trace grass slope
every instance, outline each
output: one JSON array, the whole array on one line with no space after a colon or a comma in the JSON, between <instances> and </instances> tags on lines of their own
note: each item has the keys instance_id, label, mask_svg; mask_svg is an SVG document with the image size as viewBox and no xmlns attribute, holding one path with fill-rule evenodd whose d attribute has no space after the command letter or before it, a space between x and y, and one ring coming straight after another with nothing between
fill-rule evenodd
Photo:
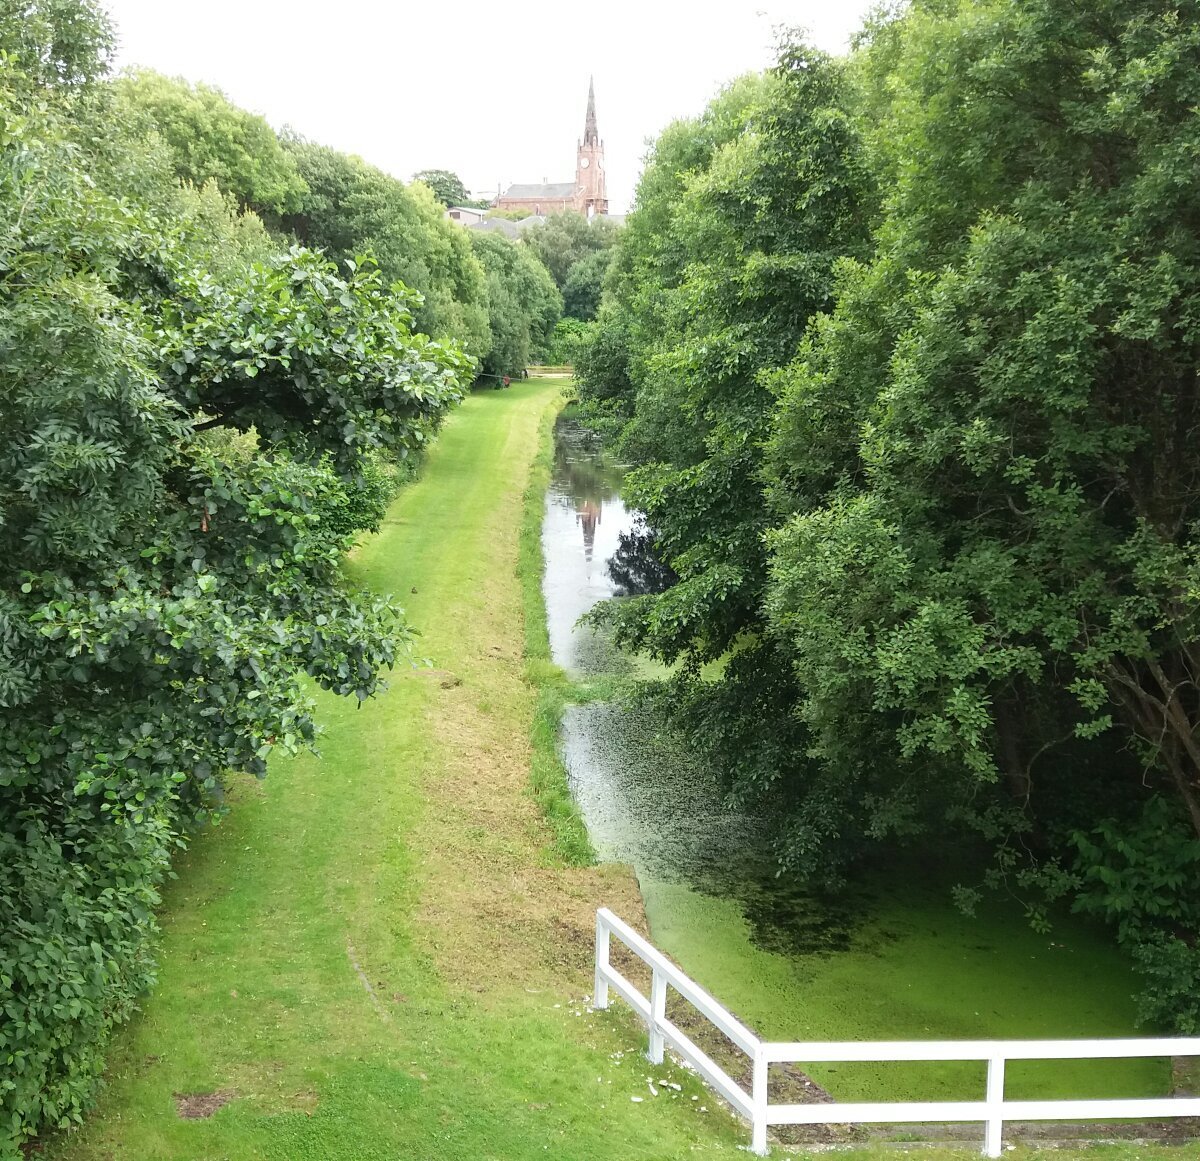
<instances>
[{"instance_id":1,"label":"grass slope","mask_svg":"<svg viewBox=\"0 0 1200 1161\"><path fill-rule=\"evenodd\" d=\"M645 1042L623 1011L591 1016L579 1001L590 982L592 911L602 902L631 917L641 912L636 887L621 868L572 866L586 857L547 765L538 796L562 814L552 830L530 790L530 759L547 760L545 737L529 746L535 715L554 713L559 680L541 649L530 595L541 565L529 532L530 503L540 499L530 463L546 443L561 384L530 381L505 392L473 396L449 423L422 476L395 504L383 532L364 546L352 567L361 581L397 594L424 635L418 649L433 667L397 673L388 694L362 708L323 696L324 756L277 763L265 783L239 783L229 818L191 844L165 902L160 985L113 1054L108 1089L85 1129L47 1143L45 1156L56 1161L305 1161L593 1159L618 1161L741 1157L746 1134L691 1077L671 1068L650 1070L638 1054ZM181 1119L176 1097L212 1093L229 1102L206 1119ZM684 1092L651 1097L645 1079L650 1074L680 1081ZM1115 1145L1104 1158L1151 1157L1156 1151ZM975 1157L969 1148L938 1157Z\"/></svg>"},{"instance_id":2,"label":"grass slope","mask_svg":"<svg viewBox=\"0 0 1200 1161\"><path fill-rule=\"evenodd\" d=\"M532 380L507 392L476 395L450 420L420 479L398 499L381 534L362 547L352 567L361 581L397 595L424 634L417 649L433 666L396 673L388 694L360 709L341 699L322 697L323 757L279 762L264 783L239 784L228 819L194 842L166 899L160 985L113 1055L108 1088L87 1127L48 1145L48 1156L66 1159L338 1159L734 1156L741 1135L729 1119L686 1098L652 1102L626 1021L578 1013L589 982L592 912L602 902L633 909L637 890L621 869L567 866L528 789L530 734L538 692L524 677L523 591L516 572L519 533L531 464L563 385ZM231 1101L207 1119L181 1119L174 1094L227 1094Z\"/></svg>"}]
</instances>

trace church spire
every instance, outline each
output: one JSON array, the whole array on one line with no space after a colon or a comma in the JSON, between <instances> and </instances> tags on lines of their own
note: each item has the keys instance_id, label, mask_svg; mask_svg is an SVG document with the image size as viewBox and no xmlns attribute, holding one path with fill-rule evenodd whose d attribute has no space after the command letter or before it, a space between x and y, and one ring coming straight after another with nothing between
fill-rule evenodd
<instances>
[{"instance_id":1,"label":"church spire","mask_svg":"<svg viewBox=\"0 0 1200 1161\"><path fill-rule=\"evenodd\" d=\"M599 141L596 121L594 91L594 83L593 78L589 76L589 88L583 145L597 145Z\"/></svg>"}]
</instances>

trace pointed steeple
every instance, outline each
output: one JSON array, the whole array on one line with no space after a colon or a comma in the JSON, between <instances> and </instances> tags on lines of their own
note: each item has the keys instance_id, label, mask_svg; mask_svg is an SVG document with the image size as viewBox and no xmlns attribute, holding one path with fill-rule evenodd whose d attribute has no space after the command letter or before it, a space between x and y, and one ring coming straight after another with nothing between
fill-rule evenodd
<instances>
[{"instance_id":1,"label":"pointed steeple","mask_svg":"<svg viewBox=\"0 0 1200 1161\"><path fill-rule=\"evenodd\" d=\"M583 145L597 145L599 141L596 121L593 77L589 77L589 88Z\"/></svg>"},{"instance_id":2,"label":"pointed steeple","mask_svg":"<svg viewBox=\"0 0 1200 1161\"><path fill-rule=\"evenodd\" d=\"M605 187L604 160L603 144L599 136L596 120L594 88L593 78L589 78L589 87L584 137L578 148L576 171L576 189L574 199L574 209L588 217L598 214L606 214L608 203Z\"/></svg>"}]
</instances>

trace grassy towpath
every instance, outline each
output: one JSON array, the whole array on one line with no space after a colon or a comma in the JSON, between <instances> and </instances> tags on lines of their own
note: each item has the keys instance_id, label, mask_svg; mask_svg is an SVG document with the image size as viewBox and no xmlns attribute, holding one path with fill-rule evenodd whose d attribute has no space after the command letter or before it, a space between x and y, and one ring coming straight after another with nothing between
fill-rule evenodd
<instances>
[{"instance_id":1,"label":"grassy towpath","mask_svg":"<svg viewBox=\"0 0 1200 1161\"><path fill-rule=\"evenodd\" d=\"M276 763L266 782L238 784L230 816L192 844L165 899L160 985L113 1054L108 1090L84 1129L50 1144L48 1155L62 1161L234 1159L455 1159L733 1157L742 1135L692 1081L670 1101L650 1096L636 1038L622 1018L592 1016L580 1002L590 983L591 915L600 902L630 912L637 890L620 868L569 868L555 855L539 809L529 794L530 732L537 694L526 679L523 590L516 568L525 492L564 382L535 381L471 397L447 425L420 479L398 499L381 534L364 543L351 567L360 581L396 595L423 634L417 648L433 668L397 671L388 694L362 707L322 696L323 756Z\"/></svg>"},{"instance_id":2,"label":"grassy towpath","mask_svg":"<svg viewBox=\"0 0 1200 1161\"><path fill-rule=\"evenodd\" d=\"M423 634L417 650L433 667L396 672L389 693L363 707L322 696L323 756L276 763L265 783L239 782L227 820L192 843L165 898L160 985L113 1051L107 1091L84 1129L47 1143L46 1161L529 1161L656 1161L743 1157L747 1135L688 1074L645 1064L643 1036L623 1010L591 1015L580 1000L590 986L592 913L601 902L632 918L641 912L636 886L620 867L567 867L529 790L531 759L544 774L547 759L528 745L539 697L531 677L548 674L537 594L539 561L528 532L537 525L560 381L523 382L509 391L474 395L449 422L422 475L394 504L383 532L365 543L351 566L360 581L397 596ZM1103 1153L1107 1161L1158 1156L1158 1151L1118 1145ZM683 1087L651 1096L646 1076L667 1077ZM968 1147L937 1152L938 1161L978 1156ZM839 1155L875 1159L894 1155L871 1147Z\"/></svg>"}]
</instances>

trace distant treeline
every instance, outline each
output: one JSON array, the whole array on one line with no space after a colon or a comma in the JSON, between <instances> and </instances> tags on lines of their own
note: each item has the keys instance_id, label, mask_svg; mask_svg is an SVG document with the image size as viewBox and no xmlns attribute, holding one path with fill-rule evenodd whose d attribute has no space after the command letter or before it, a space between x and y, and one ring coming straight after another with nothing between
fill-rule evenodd
<instances>
[{"instance_id":1,"label":"distant treeline","mask_svg":"<svg viewBox=\"0 0 1200 1161\"><path fill-rule=\"evenodd\" d=\"M832 888L907 848L957 850L964 870L957 901L970 909L995 889L1020 893L1034 923L1047 923L1056 903L1109 920L1142 976L1141 1013L1151 1024L1200 1032L1200 119L1200 5L1139 0L915 0L872 17L844 60L788 39L773 70L733 82L697 119L675 122L655 142L578 360L586 408L620 434L628 500L646 513L661 558L680 578L667 592L615 602L601 610L623 644L679 666L660 698L698 753L722 771L730 794L774 817L781 872Z\"/></svg>"},{"instance_id":2,"label":"distant treeline","mask_svg":"<svg viewBox=\"0 0 1200 1161\"><path fill-rule=\"evenodd\" d=\"M425 183L405 183L356 158L286 133L279 137L263 119L236 107L218 90L140 70L116 78L109 87L133 132L160 144L177 179L199 189L213 184L245 214L253 214L275 239L293 240L337 258L369 253L377 264L385 285L399 281L422 297L414 306L414 328L435 337L452 337L478 360L483 373L516 372L525 366L534 353L544 351L562 311L562 299L547 270L528 248L497 235L468 231L444 217L444 206Z\"/></svg>"}]
</instances>

